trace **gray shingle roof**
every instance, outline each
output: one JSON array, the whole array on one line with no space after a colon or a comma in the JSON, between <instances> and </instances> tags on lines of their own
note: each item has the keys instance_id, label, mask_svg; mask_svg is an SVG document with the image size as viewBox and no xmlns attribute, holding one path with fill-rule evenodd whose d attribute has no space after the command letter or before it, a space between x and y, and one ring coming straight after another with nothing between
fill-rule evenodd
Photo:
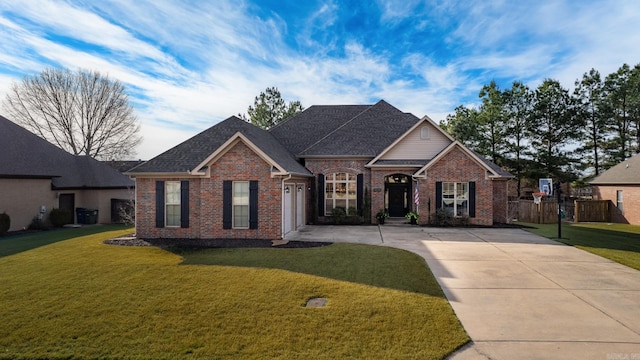
<instances>
[{"instance_id":1,"label":"gray shingle roof","mask_svg":"<svg viewBox=\"0 0 640 360\"><path fill-rule=\"evenodd\" d=\"M300 157L323 156L357 156L374 157L391 144L419 120L415 115L404 113L382 100L373 105L313 106L303 112L271 129L270 132L293 153Z\"/></svg>"},{"instance_id":2,"label":"gray shingle roof","mask_svg":"<svg viewBox=\"0 0 640 360\"><path fill-rule=\"evenodd\" d=\"M636 155L612 167L595 178L590 183L593 185L605 185L610 184L614 185L627 184L631 185L636 184L640 184L640 156Z\"/></svg>"},{"instance_id":3,"label":"gray shingle roof","mask_svg":"<svg viewBox=\"0 0 640 360\"><path fill-rule=\"evenodd\" d=\"M194 169L206 159L235 134L239 132L246 137L277 163L291 173L311 176L310 172L296 160L292 154L270 133L236 117L233 116L207 129L182 143L133 169L128 172L132 174L155 173L184 173Z\"/></svg>"},{"instance_id":4,"label":"gray shingle roof","mask_svg":"<svg viewBox=\"0 0 640 360\"><path fill-rule=\"evenodd\" d=\"M371 107L371 105L313 105L295 116L284 121L270 129L269 132L277 138L286 148L294 154L300 154L311 145L314 144L336 130L335 129L344 124Z\"/></svg>"},{"instance_id":5,"label":"gray shingle roof","mask_svg":"<svg viewBox=\"0 0 640 360\"><path fill-rule=\"evenodd\" d=\"M121 188L134 186L134 182L130 179L111 167L90 157L72 155L5 118L0 115L0 177L21 178L53 178L52 185L54 189L61 188Z\"/></svg>"},{"instance_id":6,"label":"gray shingle roof","mask_svg":"<svg viewBox=\"0 0 640 360\"><path fill-rule=\"evenodd\" d=\"M469 149L471 152L487 166L490 168L500 176L503 177L507 177L511 178L515 177L513 175L496 164L491 160L481 155L473 150Z\"/></svg>"}]
</instances>

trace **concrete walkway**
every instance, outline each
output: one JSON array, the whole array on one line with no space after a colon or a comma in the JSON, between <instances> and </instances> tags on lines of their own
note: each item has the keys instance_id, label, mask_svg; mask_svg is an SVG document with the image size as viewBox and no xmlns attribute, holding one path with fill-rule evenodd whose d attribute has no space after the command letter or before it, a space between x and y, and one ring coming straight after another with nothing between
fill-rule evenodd
<instances>
[{"instance_id":1,"label":"concrete walkway","mask_svg":"<svg viewBox=\"0 0 640 360\"><path fill-rule=\"evenodd\" d=\"M365 243L406 249L423 256L444 291L454 310L473 342L449 357L456 360L477 359L587 359L611 360L615 359L640 360L640 272L572 247L517 229L476 229L432 228L386 225L362 227L308 226L288 236L289 240L303 240Z\"/></svg>"}]
</instances>

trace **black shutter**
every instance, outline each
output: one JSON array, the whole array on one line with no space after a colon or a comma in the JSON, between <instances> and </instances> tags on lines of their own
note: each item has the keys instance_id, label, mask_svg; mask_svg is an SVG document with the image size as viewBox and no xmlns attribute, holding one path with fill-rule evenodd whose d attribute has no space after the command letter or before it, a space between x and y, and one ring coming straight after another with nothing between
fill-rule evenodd
<instances>
[{"instance_id":1,"label":"black shutter","mask_svg":"<svg viewBox=\"0 0 640 360\"><path fill-rule=\"evenodd\" d=\"M357 177L357 198L356 202L357 206L357 212L359 216L362 216L363 207L364 189L363 178L363 174L358 174Z\"/></svg>"},{"instance_id":2,"label":"black shutter","mask_svg":"<svg viewBox=\"0 0 640 360\"><path fill-rule=\"evenodd\" d=\"M189 181L181 181L180 189L181 193L181 219L181 228L188 228L189 226Z\"/></svg>"},{"instance_id":3,"label":"black shutter","mask_svg":"<svg viewBox=\"0 0 640 360\"><path fill-rule=\"evenodd\" d=\"M317 193L318 205L318 216L325 216L325 177L323 174L318 174L317 179L317 187L318 195Z\"/></svg>"},{"instance_id":4,"label":"black shutter","mask_svg":"<svg viewBox=\"0 0 640 360\"><path fill-rule=\"evenodd\" d=\"M165 216L165 185L164 181L156 181L156 227L161 228L165 226L164 222Z\"/></svg>"},{"instance_id":5,"label":"black shutter","mask_svg":"<svg viewBox=\"0 0 640 360\"><path fill-rule=\"evenodd\" d=\"M227 180L223 182L223 229L232 229L232 181Z\"/></svg>"},{"instance_id":6,"label":"black shutter","mask_svg":"<svg viewBox=\"0 0 640 360\"><path fill-rule=\"evenodd\" d=\"M250 181L249 184L249 229L258 229L258 181Z\"/></svg>"},{"instance_id":7,"label":"black shutter","mask_svg":"<svg viewBox=\"0 0 640 360\"><path fill-rule=\"evenodd\" d=\"M437 210L441 208L442 206L442 182L436 182L436 199L435 209Z\"/></svg>"},{"instance_id":8,"label":"black shutter","mask_svg":"<svg viewBox=\"0 0 640 360\"><path fill-rule=\"evenodd\" d=\"M476 216L475 212L476 202L476 186L475 188L476 183L474 182L469 182L469 216L470 218L474 218Z\"/></svg>"}]
</instances>

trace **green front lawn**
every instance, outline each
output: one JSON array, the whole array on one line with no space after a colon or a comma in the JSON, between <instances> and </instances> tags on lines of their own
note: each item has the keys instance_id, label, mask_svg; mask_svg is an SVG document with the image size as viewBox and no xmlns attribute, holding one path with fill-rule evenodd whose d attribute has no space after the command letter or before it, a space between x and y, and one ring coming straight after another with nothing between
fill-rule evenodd
<instances>
[{"instance_id":1,"label":"green front lawn","mask_svg":"<svg viewBox=\"0 0 640 360\"><path fill-rule=\"evenodd\" d=\"M625 265L635 269L640 270L640 226L624 224L598 223L580 223L576 224L562 223L562 237L559 241L582 249ZM530 227L525 229L536 234L557 240L557 224L537 224L521 223Z\"/></svg>"},{"instance_id":2,"label":"green front lawn","mask_svg":"<svg viewBox=\"0 0 640 360\"><path fill-rule=\"evenodd\" d=\"M256 359L269 358L331 359L338 358L397 358L440 359L467 342L468 338L423 260L414 254L391 248L349 244L341 244L309 249L215 249L178 254L153 247L121 247L102 244L103 240L128 233L131 228L72 238L0 258L0 358L200 358L204 359L229 358ZM313 297L327 297L328 303L324 308L304 308L306 301ZM20 241L17 237L0 241Z\"/></svg>"}]
</instances>

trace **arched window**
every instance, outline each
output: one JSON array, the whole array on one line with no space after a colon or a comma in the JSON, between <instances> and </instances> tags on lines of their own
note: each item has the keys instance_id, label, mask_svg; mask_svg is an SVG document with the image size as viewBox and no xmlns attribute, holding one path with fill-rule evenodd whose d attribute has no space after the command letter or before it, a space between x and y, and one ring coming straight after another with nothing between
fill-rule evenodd
<instances>
[{"instance_id":1,"label":"arched window","mask_svg":"<svg viewBox=\"0 0 640 360\"><path fill-rule=\"evenodd\" d=\"M357 176L349 173L332 173L325 176L325 216L331 216L333 208L343 208L348 215L357 215Z\"/></svg>"}]
</instances>

